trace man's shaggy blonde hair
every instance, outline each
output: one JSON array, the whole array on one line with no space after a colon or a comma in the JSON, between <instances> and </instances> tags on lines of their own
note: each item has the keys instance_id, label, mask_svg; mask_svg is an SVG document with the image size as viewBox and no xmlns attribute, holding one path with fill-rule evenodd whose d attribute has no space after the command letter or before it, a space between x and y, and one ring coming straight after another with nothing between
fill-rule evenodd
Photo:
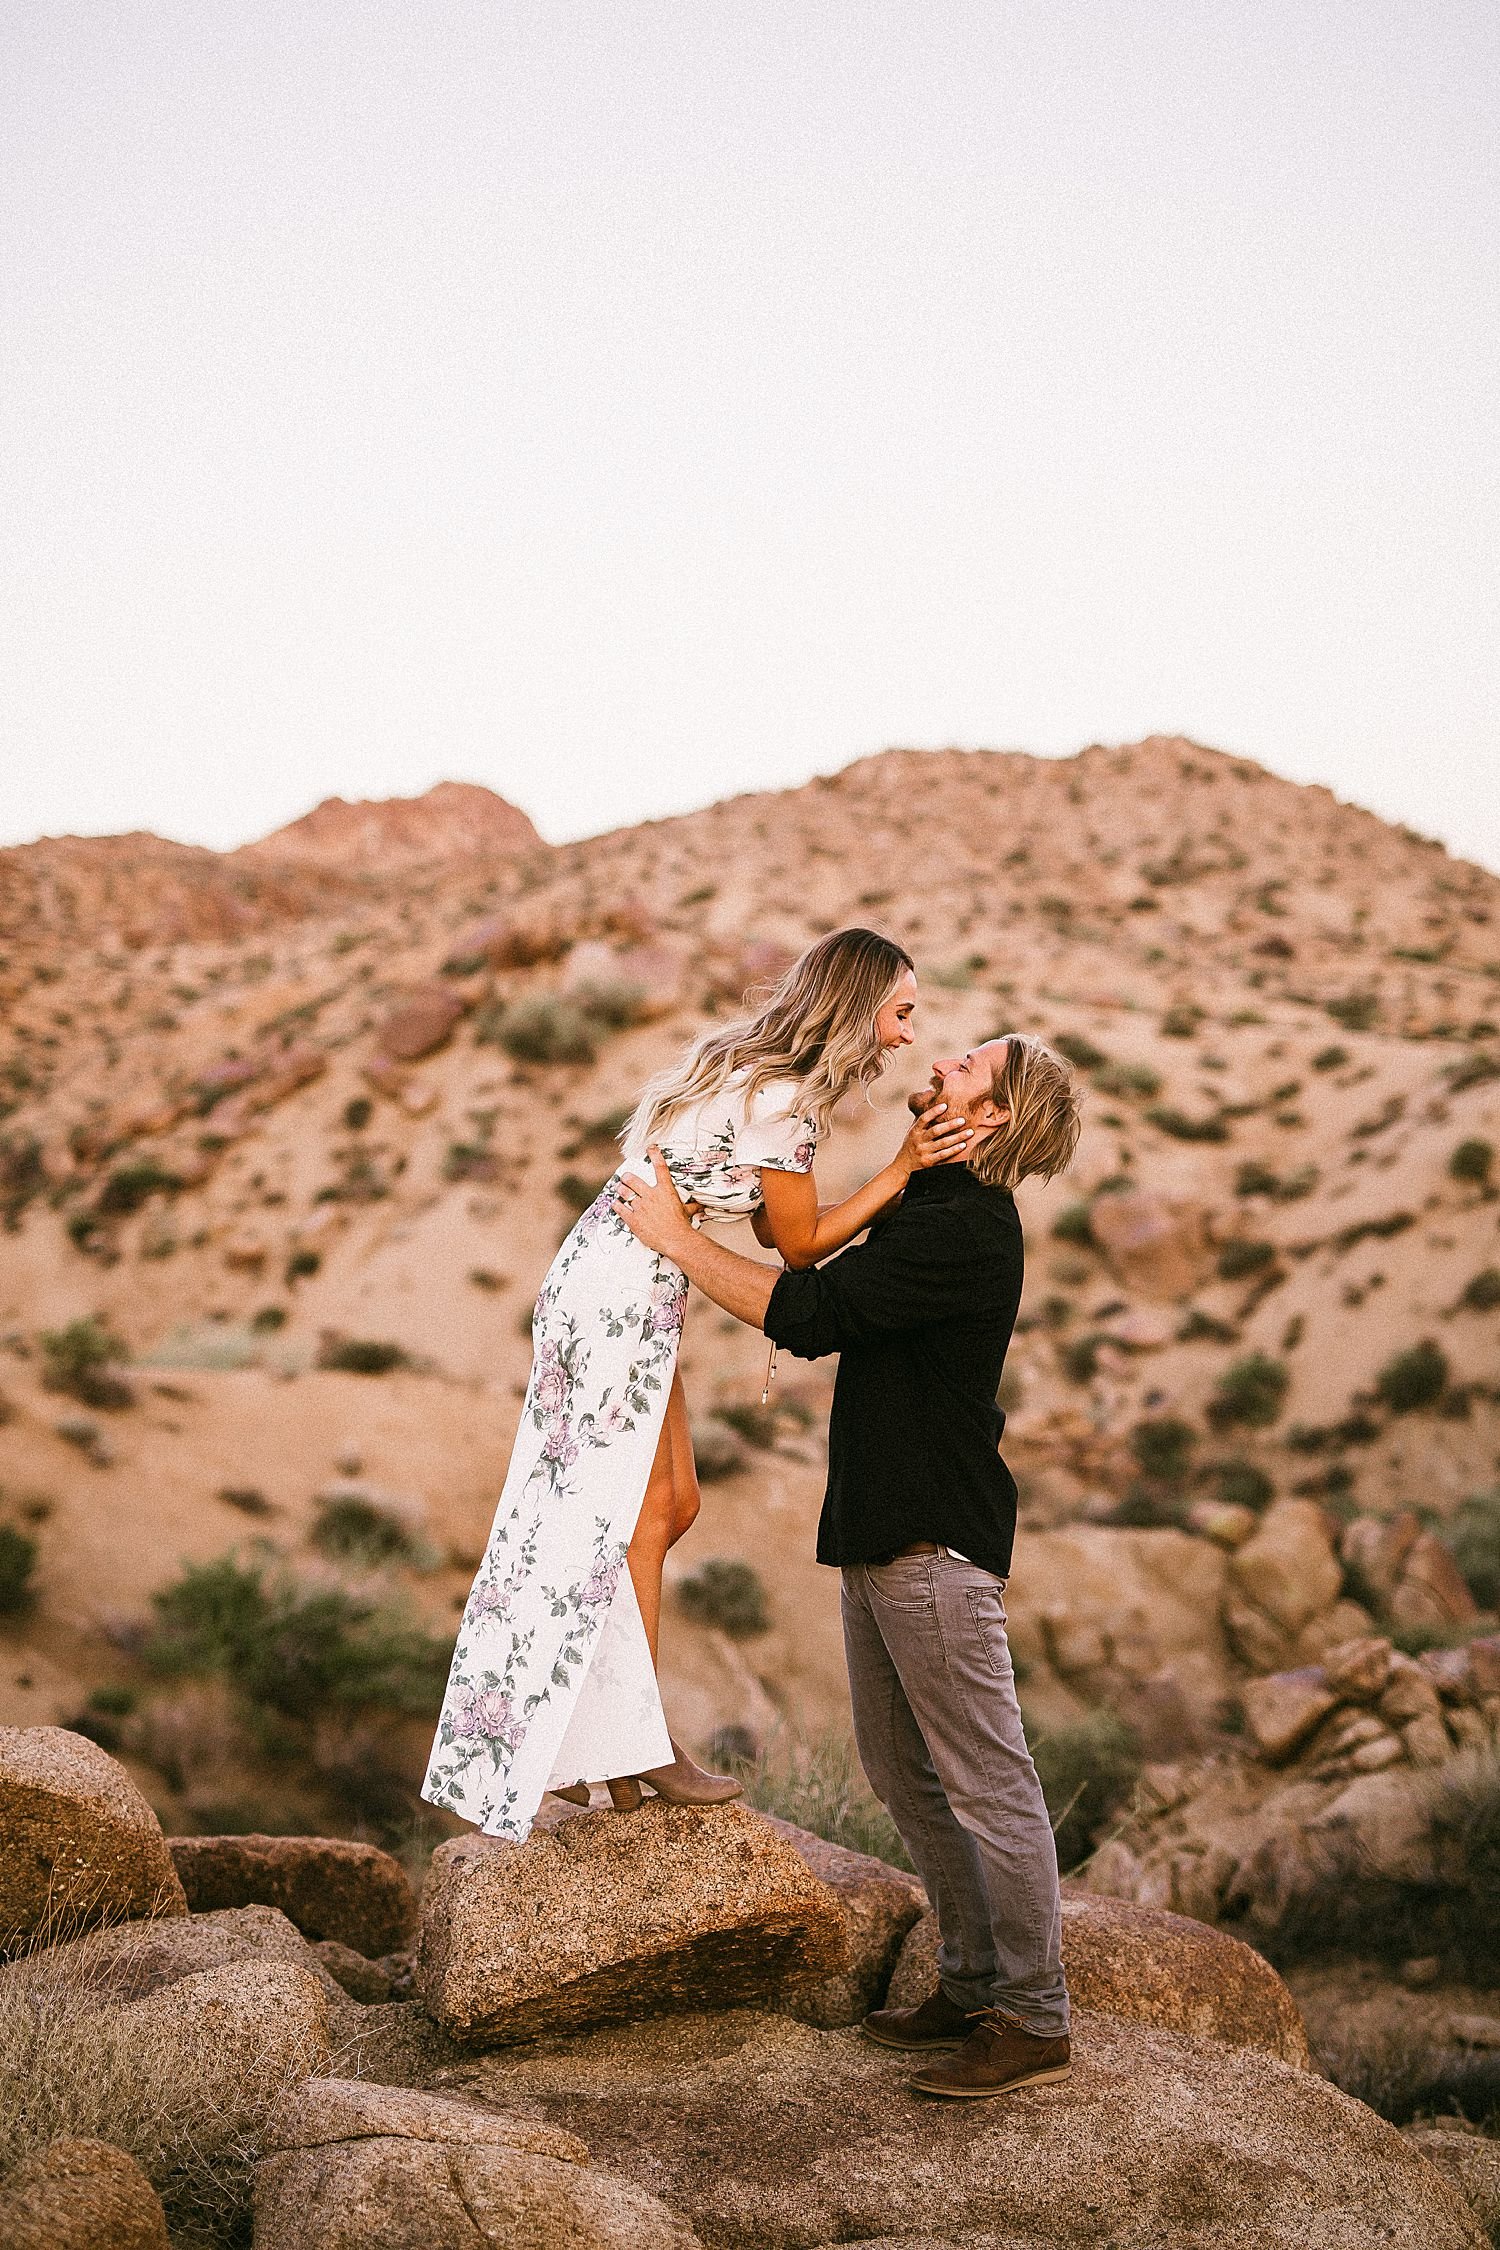
<instances>
[{"instance_id":1,"label":"man's shaggy blonde hair","mask_svg":"<svg viewBox=\"0 0 1500 2250\"><path fill-rule=\"evenodd\" d=\"M968 1169L984 1183L1011 1189L1027 1177L1052 1178L1070 1163L1079 1139L1081 1120L1076 1080L1068 1063L1037 1038L1013 1032L992 1083L991 1097L997 1106L1009 1110L1009 1121L981 1140L968 1157Z\"/></svg>"}]
</instances>

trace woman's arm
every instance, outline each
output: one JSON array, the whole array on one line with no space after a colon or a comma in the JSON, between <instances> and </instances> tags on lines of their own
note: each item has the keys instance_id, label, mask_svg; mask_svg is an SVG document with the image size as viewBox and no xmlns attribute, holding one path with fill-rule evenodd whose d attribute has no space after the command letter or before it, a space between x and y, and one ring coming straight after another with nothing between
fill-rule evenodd
<instances>
[{"instance_id":1,"label":"woman's arm","mask_svg":"<svg viewBox=\"0 0 1500 2250\"><path fill-rule=\"evenodd\" d=\"M862 1187L836 1205L819 1206L814 1176L763 1167L764 1227L760 1211L755 1216L755 1233L762 1243L779 1251L786 1265L793 1270L807 1269L846 1245L900 1198L913 1171L963 1157L971 1135L965 1120L946 1116L946 1105L938 1102L915 1120L896 1156Z\"/></svg>"}]
</instances>

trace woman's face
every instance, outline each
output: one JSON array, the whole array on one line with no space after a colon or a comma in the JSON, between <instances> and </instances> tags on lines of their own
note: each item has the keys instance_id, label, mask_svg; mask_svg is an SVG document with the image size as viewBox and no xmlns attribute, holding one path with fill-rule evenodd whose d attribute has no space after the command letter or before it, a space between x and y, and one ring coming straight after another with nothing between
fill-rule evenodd
<instances>
[{"instance_id":1,"label":"woman's face","mask_svg":"<svg viewBox=\"0 0 1500 2250\"><path fill-rule=\"evenodd\" d=\"M878 1011L875 1021L876 1040L881 1053L892 1052L913 1042L914 1034L911 1021L917 1001L917 981L913 971L906 970L890 995Z\"/></svg>"}]
</instances>

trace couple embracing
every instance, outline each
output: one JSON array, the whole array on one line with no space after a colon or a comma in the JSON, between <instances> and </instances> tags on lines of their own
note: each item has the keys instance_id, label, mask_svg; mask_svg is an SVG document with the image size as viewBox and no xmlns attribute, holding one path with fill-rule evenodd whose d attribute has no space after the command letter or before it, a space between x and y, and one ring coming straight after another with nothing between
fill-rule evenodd
<instances>
[{"instance_id":1,"label":"couple embracing","mask_svg":"<svg viewBox=\"0 0 1500 2250\"><path fill-rule=\"evenodd\" d=\"M918 983L909 954L880 934L849 928L812 945L757 1011L704 1038L646 1087L624 1136L621 1166L560 1247L536 1301L532 1376L488 1547L465 1610L423 1794L495 1836L523 1840L548 1789L582 1804L601 1780L619 1811L635 1810L646 1787L673 1804L717 1804L740 1794L735 1780L703 1771L669 1738L655 1675L664 1555L697 1515L698 1491L678 1354L688 1284L798 1358L839 1354L817 1559L842 1570L842 1611L857 1747L872 1787L891 1813L938 1913L938 1988L917 2008L873 2013L866 2035L932 2057L911 2082L930 2094L977 2098L1069 2074L1056 1848L1017 1705L1002 1602L1011 1562L1017 1488L999 1453L997 1389L1020 1298L1024 1249L1013 1188L1066 1166L1079 1137L1078 1103L1068 1066L1037 1040L1015 1033L935 1063L897 1155L843 1202L819 1205L813 1160L842 1096L872 1084L890 1056L913 1042ZM743 1256L698 1231L700 1219L747 1219L784 1268Z\"/></svg>"}]
</instances>

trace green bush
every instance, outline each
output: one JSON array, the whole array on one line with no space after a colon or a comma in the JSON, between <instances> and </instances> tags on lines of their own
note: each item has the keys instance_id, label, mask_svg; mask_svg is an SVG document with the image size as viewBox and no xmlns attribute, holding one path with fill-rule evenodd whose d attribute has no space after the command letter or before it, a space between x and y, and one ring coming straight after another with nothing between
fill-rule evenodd
<instances>
[{"instance_id":1,"label":"green bush","mask_svg":"<svg viewBox=\"0 0 1500 2250\"><path fill-rule=\"evenodd\" d=\"M1056 1052L1080 1069L1093 1072L1105 1065L1109 1059L1103 1051L1083 1034L1065 1031L1055 1035L1051 1043Z\"/></svg>"},{"instance_id":2,"label":"green bush","mask_svg":"<svg viewBox=\"0 0 1500 2250\"><path fill-rule=\"evenodd\" d=\"M496 1043L515 1060L545 1065L593 1063L598 1053L594 1025L584 1010L569 1002L552 997L538 996L523 1000L492 1015L487 1011L476 1032L476 1039Z\"/></svg>"},{"instance_id":3,"label":"green bush","mask_svg":"<svg viewBox=\"0 0 1500 2250\"><path fill-rule=\"evenodd\" d=\"M1448 1386L1450 1364L1440 1346L1430 1339L1424 1340L1388 1360L1376 1378L1375 1393L1393 1413L1400 1414L1421 1409L1436 1403Z\"/></svg>"},{"instance_id":4,"label":"green bush","mask_svg":"<svg viewBox=\"0 0 1500 2250\"><path fill-rule=\"evenodd\" d=\"M16 1615L27 1609L34 1597L30 1582L38 1554L37 1542L13 1525L0 1522L0 1615Z\"/></svg>"},{"instance_id":5,"label":"green bush","mask_svg":"<svg viewBox=\"0 0 1500 2250\"><path fill-rule=\"evenodd\" d=\"M329 1336L321 1343L316 1362L320 1369L348 1372L369 1376L378 1376L408 1364L408 1356L402 1348L393 1342Z\"/></svg>"},{"instance_id":6,"label":"green bush","mask_svg":"<svg viewBox=\"0 0 1500 2250\"><path fill-rule=\"evenodd\" d=\"M128 1358L128 1347L101 1319L91 1316L70 1322L60 1330L42 1332L40 1339L44 1355L43 1384L47 1389L68 1395L93 1408L114 1410L129 1406L135 1396L129 1384L111 1371L115 1363Z\"/></svg>"},{"instance_id":7,"label":"green bush","mask_svg":"<svg viewBox=\"0 0 1500 2250\"><path fill-rule=\"evenodd\" d=\"M1111 1816L1121 1808L1136 1786L1142 1766L1138 1742L1131 1728L1114 1713L1100 1709L1074 1724L1035 1734L1030 1745L1054 1830L1060 1868L1065 1874L1089 1856Z\"/></svg>"},{"instance_id":8,"label":"green bush","mask_svg":"<svg viewBox=\"0 0 1500 2250\"><path fill-rule=\"evenodd\" d=\"M1488 1183L1494 1160L1493 1144L1482 1138L1466 1138L1455 1147L1449 1159L1448 1170L1451 1177L1461 1183L1483 1186Z\"/></svg>"},{"instance_id":9,"label":"green bush","mask_svg":"<svg viewBox=\"0 0 1500 2250\"><path fill-rule=\"evenodd\" d=\"M1488 1492L1471 1496L1438 1531L1482 1609L1500 1610L1500 1485Z\"/></svg>"},{"instance_id":10,"label":"green bush","mask_svg":"<svg viewBox=\"0 0 1500 2250\"><path fill-rule=\"evenodd\" d=\"M1459 1300L1460 1307L1467 1310L1486 1311L1500 1307L1500 1268L1490 1267L1477 1272L1466 1285Z\"/></svg>"},{"instance_id":11,"label":"green bush","mask_svg":"<svg viewBox=\"0 0 1500 2250\"><path fill-rule=\"evenodd\" d=\"M1067 1203L1053 1221L1051 1232L1056 1239L1081 1245L1094 1245L1091 1217L1091 1205L1088 1200L1078 1199Z\"/></svg>"},{"instance_id":12,"label":"green bush","mask_svg":"<svg viewBox=\"0 0 1500 2250\"><path fill-rule=\"evenodd\" d=\"M1161 1021L1160 1029L1164 1035L1179 1038L1190 1039L1194 1037L1204 1019L1205 1012L1193 1004L1177 1004L1168 1008Z\"/></svg>"},{"instance_id":13,"label":"green bush","mask_svg":"<svg viewBox=\"0 0 1500 2250\"><path fill-rule=\"evenodd\" d=\"M309 1535L310 1542L317 1550L332 1559L370 1565L417 1559L420 1549L407 1528L393 1512L355 1493L340 1493L320 1499Z\"/></svg>"},{"instance_id":14,"label":"green bush","mask_svg":"<svg viewBox=\"0 0 1500 2250\"><path fill-rule=\"evenodd\" d=\"M1258 1161L1248 1160L1238 1166L1235 1183L1235 1193L1239 1196L1250 1196L1260 1194L1274 1195L1280 1184L1279 1175Z\"/></svg>"},{"instance_id":15,"label":"green bush","mask_svg":"<svg viewBox=\"0 0 1500 2250\"><path fill-rule=\"evenodd\" d=\"M350 1099L345 1105L342 1115L345 1128L351 1131L362 1131L368 1124L373 1113L373 1103L369 1097L358 1096Z\"/></svg>"},{"instance_id":16,"label":"green bush","mask_svg":"<svg viewBox=\"0 0 1500 2250\"><path fill-rule=\"evenodd\" d=\"M556 1183L556 1192L570 1209L579 1214L588 1209L597 1198L609 1175L602 1177L588 1177L569 1171L560 1176Z\"/></svg>"},{"instance_id":17,"label":"green bush","mask_svg":"<svg viewBox=\"0 0 1500 2250\"><path fill-rule=\"evenodd\" d=\"M153 1597L157 1623L143 1653L154 1669L165 1675L217 1673L248 1703L296 1719L316 1720L326 1705L426 1714L437 1708L449 1667L452 1640L430 1635L395 1608L336 1588L306 1585L287 1575L269 1576L267 1565L226 1555L214 1562L186 1566L179 1579Z\"/></svg>"},{"instance_id":18,"label":"green bush","mask_svg":"<svg viewBox=\"0 0 1500 2250\"><path fill-rule=\"evenodd\" d=\"M1275 1495L1274 1481L1259 1465L1239 1456L1217 1462L1212 1471L1217 1497L1222 1503L1258 1509L1265 1507Z\"/></svg>"},{"instance_id":19,"label":"green bush","mask_svg":"<svg viewBox=\"0 0 1500 2250\"><path fill-rule=\"evenodd\" d=\"M321 1256L317 1250L308 1248L295 1249L289 1256L285 1268L285 1281L289 1285L302 1278L310 1278L320 1270Z\"/></svg>"},{"instance_id":20,"label":"green bush","mask_svg":"<svg viewBox=\"0 0 1500 2250\"><path fill-rule=\"evenodd\" d=\"M1312 1058L1312 1067L1322 1072L1340 1068L1350 1060L1348 1049L1336 1043L1320 1049Z\"/></svg>"},{"instance_id":21,"label":"green bush","mask_svg":"<svg viewBox=\"0 0 1500 2250\"><path fill-rule=\"evenodd\" d=\"M1235 1362L1221 1375L1207 1414L1215 1429L1236 1425L1263 1427L1273 1424L1280 1414L1290 1379L1287 1369L1278 1361L1258 1351Z\"/></svg>"},{"instance_id":22,"label":"green bush","mask_svg":"<svg viewBox=\"0 0 1500 2250\"><path fill-rule=\"evenodd\" d=\"M1175 1106L1156 1104L1149 1107L1144 1113L1147 1121L1172 1137L1187 1141L1221 1143L1229 1139L1229 1126L1222 1114L1214 1113L1201 1117L1192 1118Z\"/></svg>"},{"instance_id":23,"label":"green bush","mask_svg":"<svg viewBox=\"0 0 1500 2250\"><path fill-rule=\"evenodd\" d=\"M676 1597L685 1614L694 1620L717 1628L735 1639L751 1638L769 1629L770 1614L763 1582L752 1566L736 1558L708 1558L694 1574L679 1580Z\"/></svg>"},{"instance_id":24,"label":"green bush","mask_svg":"<svg viewBox=\"0 0 1500 2250\"><path fill-rule=\"evenodd\" d=\"M1082 1385L1091 1381L1097 1370L1099 1349L1103 1340L1098 1334L1090 1334L1073 1340L1061 1351L1061 1363L1064 1373L1070 1381Z\"/></svg>"},{"instance_id":25,"label":"green bush","mask_svg":"<svg viewBox=\"0 0 1500 2250\"><path fill-rule=\"evenodd\" d=\"M285 1324L287 1317L286 1309L279 1305L267 1305L257 1310L250 1323L253 1332L269 1334L279 1331Z\"/></svg>"},{"instance_id":26,"label":"green bush","mask_svg":"<svg viewBox=\"0 0 1500 2250\"><path fill-rule=\"evenodd\" d=\"M1378 1017L1380 1004L1378 995L1369 991L1360 991L1333 998L1324 1003L1326 1013L1347 1030L1363 1031L1371 1028Z\"/></svg>"},{"instance_id":27,"label":"green bush","mask_svg":"<svg viewBox=\"0 0 1500 2250\"><path fill-rule=\"evenodd\" d=\"M97 1210L101 1216L119 1216L134 1213L154 1194L175 1192L181 1185L180 1177L163 1169L149 1158L115 1169L104 1183L97 1201Z\"/></svg>"},{"instance_id":28,"label":"green bush","mask_svg":"<svg viewBox=\"0 0 1500 2250\"><path fill-rule=\"evenodd\" d=\"M751 1445L759 1449L768 1449L773 1445L778 1431L778 1411L757 1401L719 1405L715 1410L715 1417L735 1431Z\"/></svg>"},{"instance_id":29,"label":"green bush","mask_svg":"<svg viewBox=\"0 0 1500 2250\"><path fill-rule=\"evenodd\" d=\"M1276 1262L1276 1246L1268 1241L1236 1239L1225 1243L1219 1253L1215 1268L1220 1278L1234 1280L1265 1271Z\"/></svg>"},{"instance_id":30,"label":"green bush","mask_svg":"<svg viewBox=\"0 0 1500 2250\"><path fill-rule=\"evenodd\" d=\"M1094 1082L1099 1092L1118 1097L1136 1095L1146 1098L1154 1097L1161 1089L1162 1081L1159 1074L1147 1066L1126 1064L1118 1062L1106 1062L1096 1069Z\"/></svg>"},{"instance_id":31,"label":"green bush","mask_svg":"<svg viewBox=\"0 0 1500 2250\"><path fill-rule=\"evenodd\" d=\"M1144 1419L1136 1424L1130 1434L1130 1444L1135 1460L1146 1475L1166 1482L1179 1483L1187 1476L1198 1435L1192 1425L1177 1417L1164 1416Z\"/></svg>"}]
</instances>

